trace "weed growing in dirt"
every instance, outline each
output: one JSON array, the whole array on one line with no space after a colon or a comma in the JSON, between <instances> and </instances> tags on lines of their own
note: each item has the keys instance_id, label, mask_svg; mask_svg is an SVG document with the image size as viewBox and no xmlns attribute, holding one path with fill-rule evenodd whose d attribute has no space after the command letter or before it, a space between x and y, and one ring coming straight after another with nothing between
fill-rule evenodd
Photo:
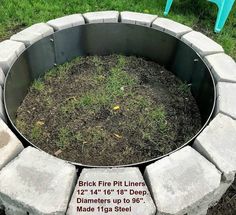
<instances>
[{"instance_id":1,"label":"weed growing in dirt","mask_svg":"<svg viewBox=\"0 0 236 215\"><path fill-rule=\"evenodd\" d=\"M71 134L69 129L65 128L60 128L58 132L58 138L56 142L56 143L58 147L63 149L64 148L70 143L71 139Z\"/></svg>"},{"instance_id":2,"label":"weed growing in dirt","mask_svg":"<svg viewBox=\"0 0 236 215\"><path fill-rule=\"evenodd\" d=\"M40 79L36 79L38 80L35 80L32 86L32 90L33 89L39 92L42 92L45 88L44 82Z\"/></svg>"},{"instance_id":3,"label":"weed growing in dirt","mask_svg":"<svg viewBox=\"0 0 236 215\"><path fill-rule=\"evenodd\" d=\"M32 138L30 139L36 140L40 138L42 133L42 129L40 125L37 123L35 123L32 128L30 137Z\"/></svg>"},{"instance_id":4,"label":"weed growing in dirt","mask_svg":"<svg viewBox=\"0 0 236 215\"><path fill-rule=\"evenodd\" d=\"M190 88L191 84L190 86L188 83L181 83L179 86L179 91L183 93L183 94L187 94L189 92Z\"/></svg>"}]
</instances>

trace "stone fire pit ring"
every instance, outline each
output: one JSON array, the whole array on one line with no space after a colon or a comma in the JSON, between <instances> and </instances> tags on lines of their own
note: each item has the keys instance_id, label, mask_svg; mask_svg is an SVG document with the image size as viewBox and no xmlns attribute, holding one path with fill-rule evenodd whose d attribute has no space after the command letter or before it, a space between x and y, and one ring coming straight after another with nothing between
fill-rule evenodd
<instances>
[{"instance_id":1,"label":"stone fire pit ring","mask_svg":"<svg viewBox=\"0 0 236 215\"><path fill-rule=\"evenodd\" d=\"M75 214L77 193L75 186L77 179L76 173L80 174L79 180L93 180L106 179L111 181L116 179L127 180L145 181L146 185L143 189L147 191L145 198L145 203L134 206L132 214L206 214L208 208L216 203L234 180L236 168L236 97L233 92L236 87L236 65L233 59L225 53L221 46L201 33L174 21L147 14L128 12L104 11L70 15L43 23L36 24L14 35L10 39L0 43L0 84L4 89L4 96L0 105L0 117L4 119L0 121L0 150L0 206L4 207L6 214L52 214L59 210L61 214ZM150 161L119 168L103 167L93 169L81 167L91 167L81 164L75 164L77 168L72 164L54 157L28 145L34 145L19 133L13 123L16 110L22 101L32 80L40 76L54 66L69 61L78 56L91 55L105 55L113 53L146 57L163 65L181 79L191 84L191 91L198 104L203 122L203 127L194 137L177 150L169 154ZM51 198L42 206L37 198L45 199L47 195ZM39 197L32 194L36 193L42 193ZM12 183L16 183L17 187L12 188ZM24 174L26 178L21 178L19 174ZM45 175L53 180L45 180ZM216 84L217 94L214 92ZM214 108L216 98L216 108Z\"/></svg>"}]
</instances>

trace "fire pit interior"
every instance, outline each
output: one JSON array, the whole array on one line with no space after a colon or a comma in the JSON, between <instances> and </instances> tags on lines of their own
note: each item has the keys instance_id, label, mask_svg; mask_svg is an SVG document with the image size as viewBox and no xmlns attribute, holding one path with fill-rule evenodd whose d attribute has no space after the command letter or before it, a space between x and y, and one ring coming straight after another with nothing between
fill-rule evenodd
<instances>
[{"instance_id":1,"label":"fire pit interior","mask_svg":"<svg viewBox=\"0 0 236 215\"><path fill-rule=\"evenodd\" d=\"M104 24L88 24L56 32L52 35L37 42L26 50L17 60L8 74L5 86L5 105L9 120L13 128L26 145L31 144L49 153L79 165L90 166L105 166L134 165L149 162L162 157L192 142L210 118L214 105L215 97L214 82L207 67L197 53L191 48L176 38L160 31L136 25L103 23ZM60 64L64 65L53 68Z\"/></svg>"}]
</instances>

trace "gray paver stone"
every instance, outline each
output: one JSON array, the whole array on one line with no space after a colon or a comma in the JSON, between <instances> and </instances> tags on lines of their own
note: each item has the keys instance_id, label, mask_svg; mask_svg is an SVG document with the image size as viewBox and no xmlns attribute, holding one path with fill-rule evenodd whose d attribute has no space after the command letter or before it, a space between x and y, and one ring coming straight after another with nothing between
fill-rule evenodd
<instances>
[{"instance_id":1,"label":"gray paver stone","mask_svg":"<svg viewBox=\"0 0 236 215\"><path fill-rule=\"evenodd\" d=\"M0 119L2 119L5 123L6 121L6 115L3 102L4 101L0 100ZM0 91L1 91L1 90L0 89Z\"/></svg>"},{"instance_id":2,"label":"gray paver stone","mask_svg":"<svg viewBox=\"0 0 236 215\"><path fill-rule=\"evenodd\" d=\"M66 212L69 200L73 191L77 176L75 166L72 165L64 161L54 157L46 153L31 147L27 147L11 162L0 171L0 197L6 209L6 215L24 214L35 215L64 215Z\"/></svg>"},{"instance_id":3,"label":"gray paver stone","mask_svg":"<svg viewBox=\"0 0 236 215\"><path fill-rule=\"evenodd\" d=\"M217 54L209 55L205 57L205 60L206 62L209 66L213 74L216 81L217 82L223 81L226 82L236 82L236 64L234 60L229 56L224 53L219 53Z\"/></svg>"},{"instance_id":4,"label":"gray paver stone","mask_svg":"<svg viewBox=\"0 0 236 215\"><path fill-rule=\"evenodd\" d=\"M82 15L80 14L73 14L71 15L70 15L54 19L47 22L50 26L54 28L55 32L56 31L76 26L85 24L85 21Z\"/></svg>"},{"instance_id":5,"label":"gray paver stone","mask_svg":"<svg viewBox=\"0 0 236 215\"><path fill-rule=\"evenodd\" d=\"M180 37L185 34L193 30L189 27L182 24L169 19L163 18L157 18L152 24L152 28L162 31L179 38Z\"/></svg>"},{"instance_id":6,"label":"gray paver stone","mask_svg":"<svg viewBox=\"0 0 236 215\"><path fill-rule=\"evenodd\" d=\"M3 86L4 84L5 79L5 75L2 69L0 67L0 86Z\"/></svg>"},{"instance_id":7,"label":"gray paver stone","mask_svg":"<svg viewBox=\"0 0 236 215\"><path fill-rule=\"evenodd\" d=\"M190 32L186 34L181 37L182 41L189 45L194 49L202 56L204 56L212 54L224 52L224 51L221 45L220 45L205 35L199 32L193 31Z\"/></svg>"},{"instance_id":8,"label":"gray paver stone","mask_svg":"<svg viewBox=\"0 0 236 215\"><path fill-rule=\"evenodd\" d=\"M0 65L5 75L13 63L17 58L24 50L25 49L25 45L23 43L9 40L4 40L6 41L0 42Z\"/></svg>"},{"instance_id":9,"label":"gray paver stone","mask_svg":"<svg viewBox=\"0 0 236 215\"><path fill-rule=\"evenodd\" d=\"M37 23L13 35L10 39L14 41L18 41L23 42L26 46L30 46L31 45L37 41L52 34L54 32L53 28L48 25L49 24L43 23Z\"/></svg>"},{"instance_id":10,"label":"gray paver stone","mask_svg":"<svg viewBox=\"0 0 236 215\"><path fill-rule=\"evenodd\" d=\"M97 207L111 207L113 211L105 213L111 215L118 214L141 215L155 215L156 209L149 192L147 188L141 173L138 168L125 168L116 168L108 169L110 168L102 169L83 169L79 179L67 212L67 215L83 214L88 215L99 215L103 213L99 212L98 211ZM97 203L80 203L81 199L85 200L88 199L108 199L106 203L99 202ZM77 212L77 208L83 207L84 208L89 206L95 208L95 211L91 212ZM128 199L132 202L132 198L143 198L143 201L139 203L123 203L124 198ZM131 211L123 212L115 212L115 206L122 207L131 207ZM87 192L83 195L78 195L78 189L86 189L90 192ZM90 190L96 190L98 189L102 190L98 195L91 195ZM103 184L99 185L99 181L104 182L108 182L112 184L110 186L106 186ZM114 199L118 199L122 200L121 204L116 204L112 202ZM105 195L104 190L115 190L109 195ZM122 195L118 195L117 190L128 190ZM80 183L88 182L92 183L96 182L90 186L86 185L84 186ZM143 194L131 194L132 190L140 191ZM129 186L129 182L136 183L141 185ZM113 184L117 182L122 184ZM79 202L76 200L79 199Z\"/></svg>"},{"instance_id":11,"label":"gray paver stone","mask_svg":"<svg viewBox=\"0 0 236 215\"><path fill-rule=\"evenodd\" d=\"M17 156L24 148L22 144L8 127L3 121L3 120L0 119L0 170L9 162Z\"/></svg>"},{"instance_id":12,"label":"gray paver stone","mask_svg":"<svg viewBox=\"0 0 236 215\"><path fill-rule=\"evenodd\" d=\"M119 12L117 11L101 11L97 12L90 12L83 14L84 17L87 23L117 23L118 21L119 16Z\"/></svg>"},{"instance_id":13,"label":"gray paver stone","mask_svg":"<svg viewBox=\"0 0 236 215\"><path fill-rule=\"evenodd\" d=\"M223 113L235 119L236 119L236 83L218 82L217 87L217 100L216 109L216 113Z\"/></svg>"},{"instance_id":14,"label":"gray paver stone","mask_svg":"<svg viewBox=\"0 0 236 215\"><path fill-rule=\"evenodd\" d=\"M197 150L209 160L216 165L219 170L223 173L227 181L233 180L236 172L236 121L229 117L223 114L219 113L201 133L196 139L194 143L193 147Z\"/></svg>"},{"instance_id":15,"label":"gray paver stone","mask_svg":"<svg viewBox=\"0 0 236 215\"><path fill-rule=\"evenodd\" d=\"M121 17L121 22L123 23L134 24L143 26L150 27L152 23L157 17L157 15L154 15L142 13L132 12L125 11L120 13Z\"/></svg>"},{"instance_id":16,"label":"gray paver stone","mask_svg":"<svg viewBox=\"0 0 236 215\"><path fill-rule=\"evenodd\" d=\"M0 119L1 119L6 122L6 115L4 107L3 96L3 89L0 85Z\"/></svg>"},{"instance_id":17,"label":"gray paver stone","mask_svg":"<svg viewBox=\"0 0 236 215\"><path fill-rule=\"evenodd\" d=\"M187 146L176 152L146 167L145 174L145 178L157 206L157 215L182 215L187 214L196 215L202 214L207 211L207 208L215 201L214 192L220 187L221 175L220 171L216 169L217 168L191 147Z\"/></svg>"}]
</instances>

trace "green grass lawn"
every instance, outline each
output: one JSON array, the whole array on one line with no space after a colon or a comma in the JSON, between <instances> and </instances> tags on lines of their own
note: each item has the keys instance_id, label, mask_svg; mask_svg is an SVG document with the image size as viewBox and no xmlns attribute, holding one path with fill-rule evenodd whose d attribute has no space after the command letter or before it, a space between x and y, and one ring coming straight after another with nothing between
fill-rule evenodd
<instances>
[{"instance_id":1,"label":"green grass lawn","mask_svg":"<svg viewBox=\"0 0 236 215\"><path fill-rule=\"evenodd\" d=\"M121 11L125 10L157 14L162 17L166 1L164 0L95 0L20 0L0 0L0 39L2 40L7 38L15 32L21 29L38 22L45 22L51 19L73 13L82 13L90 11L109 10L117 10ZM216 18L217 10L217 6L204 0L175 0L173 4L172 8L168 17L169 18L192 27L196 30L200 31L212 38L223 46L226 52L236 60L236 3L234 6L227 22L221 34L213 34L214 25Z\"/></svg>"}]
</instances>

